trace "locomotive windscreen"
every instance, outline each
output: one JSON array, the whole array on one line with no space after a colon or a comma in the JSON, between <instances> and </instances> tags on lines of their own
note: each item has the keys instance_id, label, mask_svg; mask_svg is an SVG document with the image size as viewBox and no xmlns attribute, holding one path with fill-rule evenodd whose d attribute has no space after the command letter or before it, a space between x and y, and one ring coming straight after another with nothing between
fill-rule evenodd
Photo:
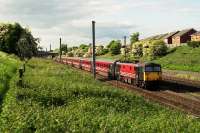
<instances>
[{"instance_id":1,"label":"locomotive windscreen","mask_svg":"<svg viewBox=\"0 0 200 133\"><path fill-rule=\"evenodd\" d=\"M146 66L145 68L145 72L160 72L161 71L161 67L159 66Z\"/></svg>"}]
</instances>

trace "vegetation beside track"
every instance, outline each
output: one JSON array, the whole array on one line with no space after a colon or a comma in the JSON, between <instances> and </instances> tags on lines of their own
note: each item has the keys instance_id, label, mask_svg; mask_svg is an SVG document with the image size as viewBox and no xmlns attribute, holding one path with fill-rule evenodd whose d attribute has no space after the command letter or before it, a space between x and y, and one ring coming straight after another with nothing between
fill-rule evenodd
<instances>
[{"instance_id":1,"label":"vegetation beside track","mask_svg":"<svg viewBox=\"0 0 200 133\"><path fill-rule=\"evenodd\" d=\"M11 88L8 92L4 103L0 121L0 132L12 131L19 132L62 132L66 131L71 132L148 132L200 132L200 119L194 118L183 113L165 108L157 104L146 101L141 97L137 96L130 92L113 87L98 81L93 80L90 74L81 72L64 65L58 64L49 60L33 59L28 62L24 79L24 89L15 85L18 79L17 76L11 80L10 84Z\"/></svg>"},{"instance_id":2,"label":"vegetation beside track","mask_svg":"<svg viewBox=\"0 0 200 133\"><path fill-rule=\"evenodd\" d=\"M9 55L2 52L0 52L0 108L1 110L2 101L3 103L3 98L5 94L9 88L9 82L12 77L15 74L17 67L18 69L19 61L14 55Z\"/></svg>"}]
</instances>

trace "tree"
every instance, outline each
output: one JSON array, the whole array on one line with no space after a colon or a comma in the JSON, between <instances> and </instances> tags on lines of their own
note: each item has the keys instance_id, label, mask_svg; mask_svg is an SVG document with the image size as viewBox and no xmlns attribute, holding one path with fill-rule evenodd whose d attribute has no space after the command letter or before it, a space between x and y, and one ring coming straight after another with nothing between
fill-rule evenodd
<instances>
[{"instance_id":1,"label":"tree","mask_svg":"<svg viewBox=\"0 0 200 133\"><path fill-rule=\"evenodd\" d=\"M31 57L36 55L37 53L37 44L39 41L39 39L33 37L31 33L28 29L24 29L24 31L22 33L20 38L17 43L17 55L23 59L26 58L31 58Z\"/></svg>"},{"instance_id":2,"label":"tree","mask_svg":"<svg viewBox=\"0 0 200 133\"><path fill-rule=\"evenodd\" d=\"M114 40L110 42L108 46L109 46L109 50L111 54L111 55L115 55L120 54L121 45L121 41L119 40L116 41Z\"/></svg>"},{"instance_id":3,"label":"tree","mask_svg":"<svg viewBox=\"0 0 200 133\"><path fill-rule=\"evenodd\" d=\"M16 23L14 24L1 24L0 27L0 50L9 53L13 53L17 55L21 58L30 58L35 55L37 54L37 46L40 40L38 38L34 38L32 35L30 30L26 28L21 27L20 24Z\"/></svg>"},{"instance_id":4,"label":"tree","mask_svg":"<svg viewBox=\"0 0 200 133\"><path fill-rule=\"evenodd\" d=\"M88 51L89 47L89 46L85 44L82 44L78 47L83 50L84 53Z\"/></svg>"},{"instance_id":5,"label":"tree","mask_svg":"<svg viewBox=\"0 0 200 133\"><path fill-rule=\"evenodd\" d=\"M163 40L154 40L156 41L152 41L149 48L149 55L153 58L155 58L157 56L162 56L166 54L167 52L167 47L164 42Z\"/></svg>"},{"instance_id":6,"label":"tree","mask_svg":"<svg viewBox=\"0 0 200 133\"><path fill-rule=\"evenodd\" d=\"M134 43L136 44L132 45L132 52L134 56L138 57L142 57L143 55L143 44L141 43Z\"/></svg>"},{"instance_id":7,"label":"tree","mask_svg":"<svg viewBox=\"0 0 200 133\"><path fill-rule=\"evenodd\" d=\"M61 47L61 51L64 51L66 54L68 52L68 48L67 44L62 44Z\"/></svg>"},{"instance_id":8,"label":"tree","mask_svg":"<svg viewBox=\"0 0 200 133\"><path fill-rule=\"evenodd\" d=\"M130 37L130 40L131 44L135 43L135 42L139 41L139 32L135 32L137 33L133 33Z\"/></svg>"}]
</instances>

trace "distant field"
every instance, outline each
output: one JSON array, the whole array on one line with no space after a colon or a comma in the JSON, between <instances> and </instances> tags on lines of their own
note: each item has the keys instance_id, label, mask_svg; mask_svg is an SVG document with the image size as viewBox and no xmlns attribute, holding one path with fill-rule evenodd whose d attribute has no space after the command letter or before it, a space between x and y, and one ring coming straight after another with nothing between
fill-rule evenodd
<instances>
[{"instance_id":1,"label":"distant field","mask_svg":"<svg viewBox=\"0 0 200 133\"><path fill-rule=\"evenodd\" d=\"M25 88L16 87L17 76L10 82L10 89L7 93L0 119L0 131L3 132L61 132L153 132L189 132L196 133L200 132L200 120L184 114L180 112L163 107L157 104L146 101L141 97L137 96L132 93L107 85L99 81L93 80L91 75L83 72L78 72L74 69L63 65L57 64L49 60L33 59L28 62L24 80L25 80Z\"/></svg>"}]
</instances>

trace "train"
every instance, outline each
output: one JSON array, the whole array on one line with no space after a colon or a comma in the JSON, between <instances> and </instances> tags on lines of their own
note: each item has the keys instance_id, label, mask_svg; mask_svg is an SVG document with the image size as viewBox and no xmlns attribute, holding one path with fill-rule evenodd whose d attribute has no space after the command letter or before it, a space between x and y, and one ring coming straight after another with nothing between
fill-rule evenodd
<instances>
[{"instance_id":1,"label":"train","mask_svg":"<svg viewBox=\"0 0 200 133\"><path fill-rule=\"evenodd\" d=\"M154 88L158 87L162 79L162 72L161 65L159 64L150 62L142 63L136 62L138 63L129 63L117 61L107 61L97 60L95 64L96 64L96 73L107 78L109 80L116 80L127 83L127 84L131 84L138 87L143 88L149 89L153 87ZM64 57L66 58L57 59L58 62L64 64L69 65L76 68L90 72L94 71L92 69L93 63L90 59L74 57Z\"/></svg>"}]
</instances>

